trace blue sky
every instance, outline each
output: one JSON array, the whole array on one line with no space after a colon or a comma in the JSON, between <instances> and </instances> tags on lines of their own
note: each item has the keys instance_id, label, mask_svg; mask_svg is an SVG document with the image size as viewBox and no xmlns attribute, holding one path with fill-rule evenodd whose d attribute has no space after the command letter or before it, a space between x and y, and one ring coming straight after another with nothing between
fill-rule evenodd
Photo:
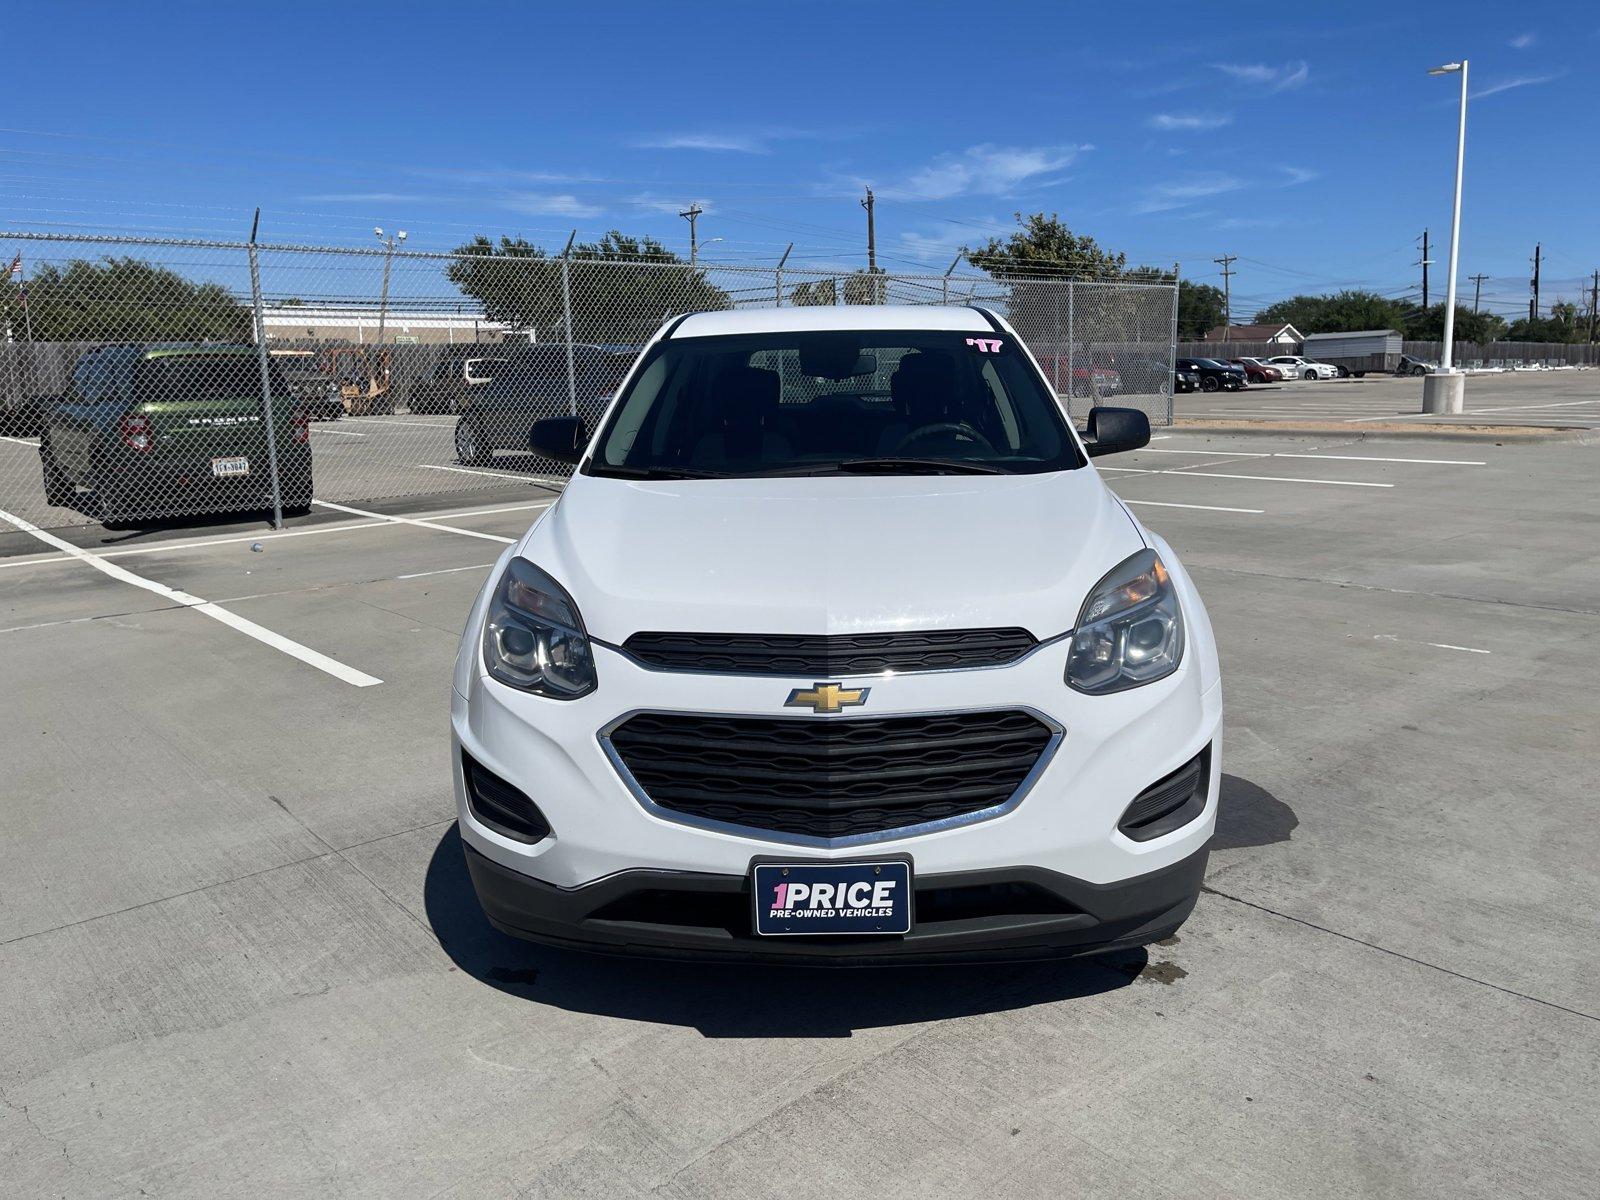
<instances>
[{"instance_id":1,"label":"blue sky","mask_svg":"<svg viewBox=\"0 0 1600 1200\"><path fill-rule=\"evenodd\" d=\"M241 236L259 203L265 241L371 244L373 224L408 229L414 247L447 249L477 232L519 234L557 249L573 226L587 239L613 226L687 249L681 207L698 200L706 259L769 263L793 240L795 266L864 264L862 186L876 189L881 263L890 269L943 272L958 248L1009 228L1013 211L1049 210L1139 263L1180 264L1186 277L1220 283L1213 257L1236 254L1235 316L1288 293L1354 286L1414 296L1422 228L1436 241L1435 299L1443 293L1458 85L1425 69L1463 55L1473 62L1461 274L1486 273L1485 304L1510 316L1525 311L1532 246L1545 245L1544 299L1572 298L1600 259L1600 158L1583 129L1595 102L1600 10L1537 4L1442 3L1207 6L1191 4L701 3L691 4L55 4L12 9L6 26L11 68L0 140L0 226Z\"/></svg>"}]
</instances>

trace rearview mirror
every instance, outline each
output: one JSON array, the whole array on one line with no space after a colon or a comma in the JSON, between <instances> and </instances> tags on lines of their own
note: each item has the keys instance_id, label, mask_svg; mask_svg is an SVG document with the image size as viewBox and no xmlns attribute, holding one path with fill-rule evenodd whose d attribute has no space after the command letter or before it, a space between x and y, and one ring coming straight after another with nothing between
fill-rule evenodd
<instances>
[{"instance_id":1,"label":"rearview mirror","mask_svg":"<svg viewBox=\"0 0 1600 1200\"><path fill-rule=\"evenodd\" d=\"M577 464L588 444L588 435L583 419L573 416L540 419L532 425L530 433L530 447L538 453L561 462Z\"/></svg>"},{"instance_id":2,"label":"rearview mirror","mask_svg":"<svg viewBox=\"0 0 1600 1200\"><path fill-rule=\"evenodd\" d=\"M1149 419L1143 411L1137 409L1110 407L1097 407L1090 410L1087 422L1086 446L1091 457L1139 449L1147 445L1151 439Z\"/></svg>"}]
</instances>

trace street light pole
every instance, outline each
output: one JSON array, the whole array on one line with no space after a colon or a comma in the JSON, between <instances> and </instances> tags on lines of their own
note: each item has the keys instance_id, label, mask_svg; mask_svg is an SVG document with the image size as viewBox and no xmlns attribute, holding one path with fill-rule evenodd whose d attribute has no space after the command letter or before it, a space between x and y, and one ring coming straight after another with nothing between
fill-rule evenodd
<instances>
[{"instance_id":1,"label":"street light pole","mask_svg":"<svg viewBox=\"0 0 1600 1200\"><path fill-rule=\"evenodd\" d=\"M378 227L373 230L375 235L386 248L381 288L380 307L377 341L379 346L383 345L392 261L393 256L398 244L406 239L407 231L399 230L394 238L385 238L382 227Z\"/></svg>"},{"instance_id":2,"label":"street light pole","mask_svg":"<svg viewBox=\"0 0 1600 1200\"><path fill-rule=\"evenodd\" d=\"M1458 260L1468 89L1468 61L1464 59L1431 69L1430 75L1459 74L1461 83L1458 131L1458 139L1444 325L1444 336L1440 369L1424 379L1423 412L1458 413L1464 409L1464 376L1453 366L1454 325L1458 269Z\"/></svg>"}]
</instances>

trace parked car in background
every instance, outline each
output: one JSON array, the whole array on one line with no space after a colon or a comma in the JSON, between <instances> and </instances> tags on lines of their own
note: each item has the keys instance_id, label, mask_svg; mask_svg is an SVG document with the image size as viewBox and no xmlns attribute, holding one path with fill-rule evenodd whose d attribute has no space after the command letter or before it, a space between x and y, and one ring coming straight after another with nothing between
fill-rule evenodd
<instances>
[{"instance_id":1,"label":"parked car in background","mask_svg":"<svg viewBox=\"0 0 1600 1200\"><path fill-rule=\"evenodd\" d=\"M1200 375L1198 371L1180 366L1176 366L1173 373L1173 393L1190 393L1198 390L1200 386Z\"/></svg>"},{"instance_id":2,"label":"parked car in background","mask_svg":"<svg viewBox=\"0 0 1600 1200\"><path fill-rule=\"evenodd\" d=\"M1283 369L1287 378L1311 379L1331 379L1337 377L1338 369L1333 365L1319 362L1297 355L1274 356L1266 361Z\"/></svg>"},{"instance_id":3,"label":"parked car in background","mask_svg":"<svg viewBox=\"0 0 1600 1200\"><path fill-rule=\"evenodd\" d=\"M293 397L304 408L309 420L336 420L344 415L344 407L338 386L332 375L324 370L319 353L308 349L275 349L268 352L270 357L281 372Z\"/></svg>"},{"instance_id":4,"label":"parked car in background","mask_svg":"<svg viewBox=\"0 0 1600 1200\"><path fill-rule=\"evenodd\" d=\"M1438 368L1438 364L1409 354L1402 354L1395 373L1402 376L1423 376Z\"/></svg>"},{"instance_id":5,"label":"parked car in background","mask_svg":"<svg viewBox=\"0 0 1600 1200\"><path fill-rule=\"evenodd\" d=\"M1229 360L1231 365L1239 366L1244 370L1248 383L1272 383L1282 381L1285 377L1283 371L1278 367L1260 358L1245 356Z\"/></svg>"},{"instance_id":6,"label":"parked car in background","mask_svg":"<svg viewBox=\"0 0 1600 1200\"><path fill-rule=\"evenodd\" d=\"M455 431L455 447L460 463L484 465L499 450L527 451L532 423L543 418L570 414L575 401L578 412L595 421L625 376L634 358L633 350L576 344L571 347L571 377L569 386L568 346L563 343L547 343L519 349L498 366L492 381L465 393Z\"/></svg>"},{"instance_id":7,"label":"parked car in background","mask_svg":"<svg viewBox=\"0 0 1600 1200\"><path fill-rule=\"evenodd\" d=\"M1175 361L1179 371L1187 371L1198 376L1200 390L1207 392L1223 390L1243 390L1246 386L1246 377L1243 369L1213 359L1180 357Z\"/></svg>"},{"instance_id":8,"label":"parked car in background","mask_svg":"<svg viewBox=\"0 0 1600 1200\"><path fill-rule=\"evenodd\" d=\"M412 413L454 414L467 406L469 393L491 383L496 371L510 360L506 356L489 354L483 345L448 346L441 354L430 377L413 384L409 392L408 407Z\"/></svg>"},{"instance_id":9,"label":"parked car in background","mask_svg":"<svg viewBox=\"0 0 1600 1200\"><path fill-rule=\"evenodd\" d=\"M78 486L92 489L101 518L108 523L204 512L256 510L272 507L268 437L274 439L284 511L308 512L312 498L312 464L306 412L298 403L274 402L272 431L265 426L260 360L254 347L117 345L89 350L76 361L69 389L46 415L39 451L47 503L73 506ZM292 393L276 362L268 367L273 399Z\"/></svg>"}]
</instances>

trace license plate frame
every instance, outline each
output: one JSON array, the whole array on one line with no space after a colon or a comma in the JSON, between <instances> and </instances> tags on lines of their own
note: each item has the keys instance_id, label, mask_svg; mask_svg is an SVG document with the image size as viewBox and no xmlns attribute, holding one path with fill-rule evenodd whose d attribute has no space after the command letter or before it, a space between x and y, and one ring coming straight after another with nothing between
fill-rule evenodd
<instances>
[{"instance_id":1,"label":"license plate frame","mask_svg":"<svg viewBox=\"0 0 1600 1200\"><path fill-rule=\"evenodd\" d=\"M211 458L211 470L214 478L225 479L244 478L250 475L249 457L242 456L219 456Z\"/></svg>"},{"instance_id":2,"label":"license plate frame","mask_svg":"<svg viewBox=\"0 0 1600 1200\"><path fill-rule=\"evenodd\" d=\"M752 862L750 869L753 929L759 937L845 936L850 937L898 937L908 935L914 926L914 867L909 858L886 857L863 860L774 859ZM800 905L790 904L788 887L781 895L786 907L777 909L778 887L798 884L807 888ZM817 884L830 888L825 904L817 904L811 888ZM834 903L842 887L845 904ZM851 904L855 899L867 899L865 906ZM879 905L871 901L888 898L888 905ZM885 894L880 884L888 884L892 889ZM864 883L870 892L859 890Z\"/></svg>"}]
</instances>

